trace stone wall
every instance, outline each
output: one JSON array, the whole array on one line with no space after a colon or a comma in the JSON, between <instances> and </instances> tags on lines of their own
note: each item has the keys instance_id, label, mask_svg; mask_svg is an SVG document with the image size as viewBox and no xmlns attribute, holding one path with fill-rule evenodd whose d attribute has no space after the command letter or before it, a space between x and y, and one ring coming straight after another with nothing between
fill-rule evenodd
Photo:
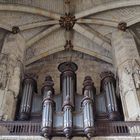
<instances>
[{"instance_id":1,"label":"stone wall","mask_svg":"<svg viewBox=\"0 0 140 140\"><path fill-rule=\"evenodd\" d=\"M19 94L20 84L21 74L23 69L24 51L25 47L25 43L23 37L19 34L13 35L15 34L7 34L4 41L2 48L2 54L0 54L0 120L13 120L15 116L16 103L18 94Z\"/></svg>"}]
</instances>

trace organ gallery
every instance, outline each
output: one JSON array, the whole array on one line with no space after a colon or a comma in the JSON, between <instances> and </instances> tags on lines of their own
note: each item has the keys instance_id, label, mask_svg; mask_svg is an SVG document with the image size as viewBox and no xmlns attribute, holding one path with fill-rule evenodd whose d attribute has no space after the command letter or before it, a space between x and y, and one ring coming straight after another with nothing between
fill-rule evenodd
<instances>
[{"instance_id":1,"label":"organ gallery","mask_svg":"<svg viewBox=\"0 0 140 140\"><path fill-rule=\"evenodd\" d=\"M140 15L140 0L0 0L0 93L0 140L52 140L62 140L66 139L77 140L135 140L140 139Z\"/></svg>"},{"instance_id":2,"label":"organ gallery","mask_svg":"<svg viewBox=\"0 0 140 140\"><path fill-rule=\"evenodd\" d=\"M95 135L95 122L102 123L102 122L117 121L123 120L123 115L119 114L121 113L119 99L116 94L115 90L116 86L116 81L114 75L111 71L105 71L100 74L101 89L99 95L96 94L96 88L92 79L89 75L84 78L82 91L81 95L78 95L76 90L77 88L77 82L78 80L76 74L77 69L78 71L78 66L73 62L68 61L63 63L59 64L58 69L60 72L60 94L55 96L54 81L50 75L46 75L44 82L42 86L40 98L35 100L42 100L33 105L35 99L34 96L35 92L37 88L37 84L33 74L26 74L23 80L23 85L21 102L19 112L19 120L27 121L30 120L41 121L41 134L45 137L49 138L55 136L65 136L69 138L80 135L86 136L90 138ZM32 112L32 107L37 108L41 107L39 112ZM34 114L38 113L39 117Z\"/></svg>"}]
</instances>

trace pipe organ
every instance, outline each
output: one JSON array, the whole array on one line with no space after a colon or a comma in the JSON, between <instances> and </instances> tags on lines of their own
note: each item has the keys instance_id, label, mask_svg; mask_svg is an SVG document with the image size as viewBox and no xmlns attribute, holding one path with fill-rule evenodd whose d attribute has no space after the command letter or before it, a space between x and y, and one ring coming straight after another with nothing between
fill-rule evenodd
<instances>
[{"instance_id":1,"label":"pipe organ","mask_svg":"<svg viewBox=\"0 0 140 140\"><path fill-rule=\"evenodd\" d=\"M63 111L63 120L64 118L63 123L64 126L63 131L66 137L69 138L71 137L73 124L72 121L72 105L71 104L69 95L67 95L66 98L65 102L64 100Z\"/></svg>"},{"instance_id":2,"label":"pipe organ","mask_svg":"<svg viewBox=\"0 0 140 140\"><path fill-rule=\"evenodd\" d=\"M28 120L30 116L31 111L31 107L32 103L33 94L36 90L36 82L32 75L30 74L26 74L24 79L23 82L23 91L21 103L20 110L20 114L19 119L22 120Z\"/></svg>"},{"instance_id":3,"label":"pipe organ","mask_svg":"<svg viewBox=\"0 0 140 140\"><path fill-rule=\"evenodd\" d=\"M120 115L118 110L117 101L116 95L115 92L115 81L114 74L110 72L104 72L102 73L101 74L101 80L102 78L101 83L102 87L101 87L103 91L105 94L106 105L108 113L108 118L111 120L118 120L120 119Z\"/></svg>"},{"instance_id":4,"label":"pipe organ","mask_svg":"<svg viewBox=\"0 0 140 140\"><path fill-rule=\"evenodd\" d=\"M71 105L74 107L74 95L76 91L76 76L75 72L77 69L77 65L74 63L65 62L63 63L58 66L58 68L61 73L61 80L60 84L61 84L60 86L62 89L63 103L68 95L70 98Z\"/></svg>"},{"instance_id":5,"label":"pipe organ","mask_svg":"<svg viewBox=\"0 0 140 140\"><path fill-rule=\"evenodd\" d=\"M46 76L45 83L44 81L44 86L42 88L43 100L43 104L42 119L42 132L45 137L50 137L52 132L53 118L53 111L55 103L53 99L54 91L53 86L54 84L51 77L50 76Z\"/></svg>"},{"instance_id":6,"label":"pipe organ","mask_svg":"<svg viewBox=\"0 0 140 140\"><path fill-rule=\"evenodd\" d=\"M94 86L94 82L93 84L91 77L87 76L86 78L85 76L84 84L83 82L84 87L83 91L84 97L82 101L83 112L84 124L84 130L85 134L89 137L87 138L91 138L93 136L94 132L94 117L93 106L93 102L95 102L94 98L95 99L96 90Z\"/></svg>"},{"instance_id":7,"label":"pipe organ","mask_svg":"<svg viewBox=\"0 0 140 140\"><path fill-rule=\"evenodd\" d=\"M76 76L75 72L77 69L77 65L75 63L69 62L65 62L61 64L58 67L58 68L61 73L61 82L60 82L61 84L63 100L63 105L62 109L64 114L63 120L64 126L64 133L68 139L71 135L72 131L72 111L74 107L74 96L76 92Z\"/></svg>"},{"instance_id":8,"label":"pipe organ","mask_svg":"<svg viewBox=\"0 0 140 140\"><path fill-rule=\"evenodd\" d=\"M86 76L83 83L83 94L77 94L76 89L76 73L78 66L73 62L65 62L58 65L58 70L61 72L60 77L60 94L54 94L54 87L53 89L54 83L50 75L46 76L44 84L43 84L41 92L43 94L39 95L43 98L38 99L38 102L32 105L32 97L34 101L36 96L33 93L35 89L36 85L36 81L32 78L28 77L23 80L23 93L20 111L20 119L25 120L29 119L30 114L37 113L31 108L39 108L40 102L39 100L42 100L42 108L40 108L40 115L42 119L40 119L42 123L41 126L41 135L45 137L50 138L54 136L64 136L69 139L75 136L86 136L90 138L95 135L95 125L97 122L119 120L121 119L120 111L118 105L118 98L115 91L115 80L114 76L112 72L105 72L101 73L101 93L96 95L96 89L92 80L91 76Z\"/></svg>"}]
</instances>

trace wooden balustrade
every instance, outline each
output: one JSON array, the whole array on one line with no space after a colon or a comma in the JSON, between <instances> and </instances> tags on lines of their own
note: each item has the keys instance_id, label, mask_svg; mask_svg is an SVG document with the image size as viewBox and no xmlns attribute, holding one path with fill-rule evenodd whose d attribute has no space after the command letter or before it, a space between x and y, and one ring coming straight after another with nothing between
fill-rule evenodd
<instances>
[{"instance_id":1,"label":"wooden balustrade","mask_svg":"<svg viewBox=\"0 0 140 140\"><path fill-rule=\"evenodd\" d=\"M112 122L106 123L108 122L104 122L100 123L96 123L95 128L95 135L100 136L138 136L136 135L140 136L140 122Z\"/></svg>"},{"instance_id":2,"label":"wooden balustrade","mask_svg":"<svg viewBox=\"0 0 140 140\"><path fill-rule=\"evenodd\" d=\"M140 122L96 122L94 127L95 129L94 136L140 136ZM1 121L0 124L0 135L18 135L28 136L32 135L33 136L41 135L40 131L41 127L41 122L29 122L15 121L11 122L5 121L7 122ZM85 136L84 131L85 130L81 129L73 128L73 135L76 136ZM54 128L52 132L54 135L55 136L63 136L63 129L60 129Z\"/></svg>"},{"instance_id":3,"label":"wooden balustrade","mask_svg":"<svg viewBox=\"0 0 140 140\"><path fill-rule=\"evenodd\" d=\"M39 122L24 122L15 121L11 122L0 122L0 135L40 135L40 131L41 123Z\"/></svg>"}]
</instances>

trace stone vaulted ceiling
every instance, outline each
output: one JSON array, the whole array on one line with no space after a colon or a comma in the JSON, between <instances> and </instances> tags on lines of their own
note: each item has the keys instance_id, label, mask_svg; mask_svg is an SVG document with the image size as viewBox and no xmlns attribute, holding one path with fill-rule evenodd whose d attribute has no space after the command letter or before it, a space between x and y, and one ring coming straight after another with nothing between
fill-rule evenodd
<instances>
[{"instance_id":1,"label":"stone vaulted ceiling","mask_svg":"<svg viewBox=\"0 0 140 140\"><path fill-rule=\"evenodd\" d=\"M79 51L90 55L107 62L112 64L111 47L111 42L110 40L112 31L118 30L119 23L124 22L127 24L127 28L130 28L136 39L139 45L140 41L139 35L140 33L139 25L140 19L140 0L0 0L0 15L1 19L0 21L1 33L0 37L1 41L7 32L20 32L24 37L26 41L26 58L25 62L27 66L28 65L40 59L56 52L61 51L65 49L64 47L73 47L73 50ZM73 20L69 18L65 19L65 13L70 13ZM70 26L66 31L65 25ZM70 19L70 25L68 24Z\"/></svg>"}]
</instances>

